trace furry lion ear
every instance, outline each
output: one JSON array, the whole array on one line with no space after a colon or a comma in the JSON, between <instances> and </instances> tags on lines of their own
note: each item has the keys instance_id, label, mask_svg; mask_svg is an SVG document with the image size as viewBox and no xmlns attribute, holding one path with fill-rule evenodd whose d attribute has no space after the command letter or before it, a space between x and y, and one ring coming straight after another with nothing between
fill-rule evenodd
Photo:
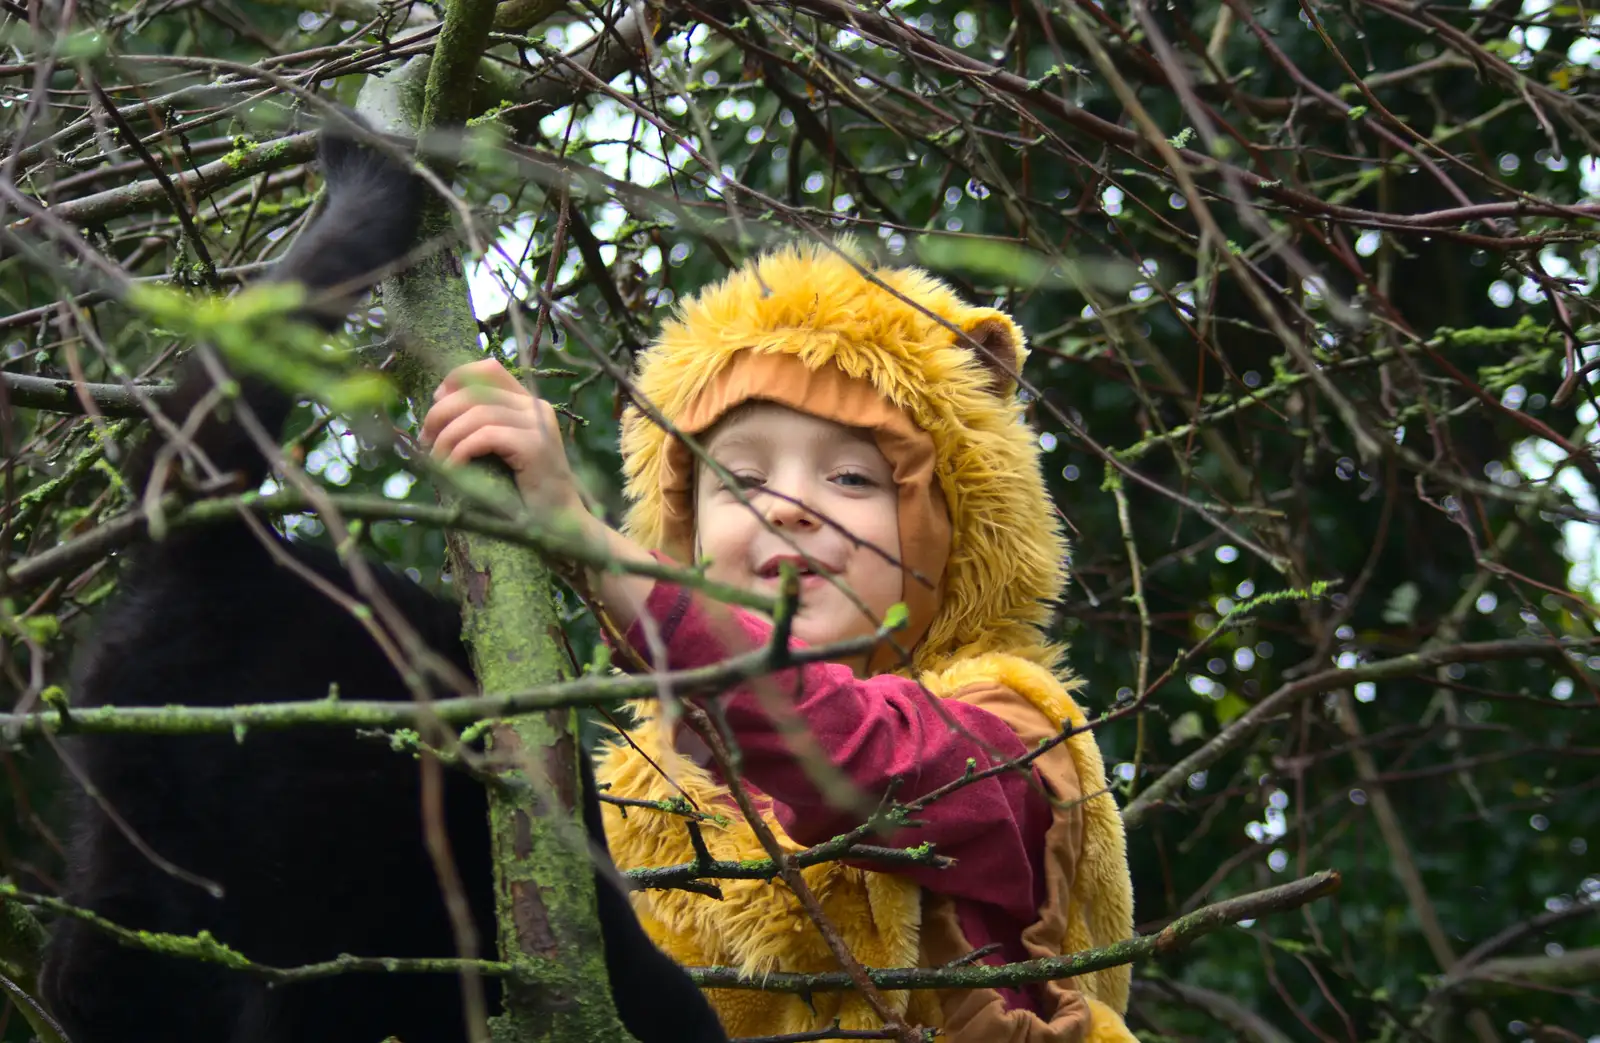
<instances>
[{"instance_id":1,"label":"furry lion ear","mask_svg":"<svg viewBox=\"0 0 1600 1043\"><path fill-rule=\"evenodd\" d=\"M988 379L988 389L999 397L1006 398L1015 392L1018 383L1012 374L1019 373L1026 356L1023 331L1011 318L996 309L975 309L962 323L962 330L972 343L965 340L960 341L973 355Z\"/></svg>"}]
</instances>

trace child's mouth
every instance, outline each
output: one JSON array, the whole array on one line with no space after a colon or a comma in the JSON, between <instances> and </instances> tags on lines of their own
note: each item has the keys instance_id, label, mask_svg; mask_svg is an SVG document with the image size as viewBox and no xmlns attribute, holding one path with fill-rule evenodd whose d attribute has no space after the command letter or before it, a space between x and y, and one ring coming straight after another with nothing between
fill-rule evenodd
<instances>
[{"instance_id":1,"label":"child's mouth","mask_svg":"<svg viewBox=\"0 0 1600 1043\"><path fill-rule=\"evenodd\" d=\"M802 572L797 576L799 592L808 597L815 591L831 584L831 577L825 574L810 572ZM763 574L758 577L759 582L764 585L769 593L776 593L781 576L777 573L769 575Z\"/></svg>"},{"instance_id":2,"label":"child's mouth","mask_svg":"<svg viewBox=\"0 0 1600 1043\"><path fill-rule=\"evenodd\" d=\"M765 580L776 580L780 578L782 566L787 563L791 565L797 573L802 589L808 589L828 581L830 575L836 571L821 563L815 568L806 560L793 556L783 556L768 560L757 572L758 578Z\"/></svg>"}]
</instances>

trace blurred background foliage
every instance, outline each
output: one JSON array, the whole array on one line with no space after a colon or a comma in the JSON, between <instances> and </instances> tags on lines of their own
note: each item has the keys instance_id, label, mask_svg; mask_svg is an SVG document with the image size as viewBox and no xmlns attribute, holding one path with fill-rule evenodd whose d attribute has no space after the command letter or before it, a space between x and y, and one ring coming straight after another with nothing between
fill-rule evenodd
<instances>
[{"instance_id":1,"label":"blurred background foliage","mask_svg":"<svg viewBox=\"0 0 1600 1043\"><path fill-rule=\"evenodd\" d=\"M786 236L849 235L885 263L920 263L1019 318L1034 350L1024 375L1055 501L1072 534L1074 581L1056 619L1093 712L1144 702L1098 734L1125 805L1142 929L1202 904L1330 867L1344 875L1342 892L1302 910L1231 928L1139 972L1132 1023L1145 1040L1600 1040L1600 777L1599 648L1539 651L1558 637L1594 641L1599 577L1595 282L1600 276L1600 12L1552 0L1165 2L1161 0L677 2L607 6L507 3L480 78L474 156L454 184L492 248L469 268L486 351L530 350L544 395L567 405L585 479L616 517L618 392L593 352L625 364L676 302ZM5 135L0 257L1 484L6 702L29 709L56 683L115 576L114 555L16 581L15 569L128 506L106 463L139 425L85 412L76 394L45 410L21 377L160 378L179 343L119 305L71 296L104 285L80 252L47 245L59 224L128 276L203 288L233 286L299 227L318 186L285 83L350 103L364 79L432 46L430 8L350 0L101 0L73 5L7 0L0 14L0 132ZM47 745L0 748L0 877L45 892L61 879L54 754ZM308 405L306 470L344 491L431 502L433 488L391 450ZM370 549L423 583L440 583L442 535L412 522L364 526ZM1336 667L1354 671L1284 698L1197 771L1178 767L1273 692ZM1327 581L1326 596L1260 606L1195 648L1237 604ZM1429 648L1439 666L1364 677L1371 665ZM594 628L568 595L575 654L589 661ZM382 350L381 307L354 336ZM0 1012L0 1040L28 1038L19 1018ZM100 90L118 106L140 147L107 116ZM285 522L306 540L324 536L309 516ZM45 208L24 224L17 194Z\"/></svg>"}]
</instances>

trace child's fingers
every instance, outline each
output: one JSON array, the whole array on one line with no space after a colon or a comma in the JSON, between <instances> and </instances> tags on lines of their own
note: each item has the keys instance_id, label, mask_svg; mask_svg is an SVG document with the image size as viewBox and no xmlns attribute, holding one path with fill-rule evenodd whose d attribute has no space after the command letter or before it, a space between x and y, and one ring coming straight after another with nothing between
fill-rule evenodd
<instances>
[{"instance_id":1,"label":"child's fingers","mask_svg":"<svg viewBox=\"0 0 1600 1043\"><path fill-rule=\"evenodd\" d=\"M424 417L420 435L424 442L433 442L440 431L476 407L526 411L531 416L538 415L537 401L521 391L515 393L497 388L467 388L449 394L435 402Z\"/></svg>"},{"instance_id":2,"label":"child's fingers","mask_svg":"<svg viewBox=\"0 0 1600 1043\"><path fill-rule=\"evenodd\" d=\"M497 389L527 395L528 391L509 373L498 359L488 358L458 366L447 375L436 390L434 396L436 400L469 386Z\"/></svg>"},{"instance_id":3,"label":"child's fingers","mask_svg":"<svg viewBox=\"0 0 1600 1043\"><path fill-rule=\"evenodd\" d=\"M456 417L440 429L431 441L431 451L435 458L447 458L457 462L457 449L478 431L489 428L516 433L517 441L506 461L514 467L524 464L537 452L544 437L544 427L537 412L522 408L509 408L500 406L478 405Z\"/></svg>"},{"instance_id":4,"label":"child's fingers","mask_svg":"<svg viewBox=\"0 0 1600 1043\"><path fill-rule=\"evenodd\" d=\"M529 434L526 429L495 425L476 428L454 443L449 452L448 459L452 465L461 465L485 456L496 456L503 460L515 470L520 470L526 463L530 450L528 442Z\"/></svg>"}]
</instances>

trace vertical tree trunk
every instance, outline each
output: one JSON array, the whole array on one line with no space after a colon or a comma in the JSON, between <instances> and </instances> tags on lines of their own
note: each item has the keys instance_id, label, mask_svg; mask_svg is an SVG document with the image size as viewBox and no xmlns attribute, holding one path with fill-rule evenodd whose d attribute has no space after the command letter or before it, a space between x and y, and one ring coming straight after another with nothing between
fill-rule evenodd
<instances>
[{"instance_id":1,"label":"vertical tree trunk","mask_svg":"<svg viewBox=\"0 0 1600 1043\"><path fill-rule=\"evenodd\" d=\"M505 1012L490 1025L494 1043L593 1043L630 1038L617 1019L610 995L595 911L592 869L581 823L575 716L569 711L525 715L495 723L489 735L490 751L504 785L490 787L499 954L518 968L517 980L505 982ZM559 679L566 673L549 572L530 551L485 537L455 532L449 539L449 562L463 601L464 633L481 687L485 692L505 692ZM437 252L383 287L390 324L403 346L399 380L417 416L422 416L440 379L454 366L480 358L477 328L459 253L452 249ZM455 0L449 4L433 62L415 59L385 79L368 81L358 107L378 127L412 136L463 125L473 76L495 8L494 0ZM447 231L452 217L443 201L433 198L424 219L424 237ZM529 800L529 795L554 791L556 802ZM497 472L507 495L516 495L502 472Z\"/></svg>"}]
</instances>

